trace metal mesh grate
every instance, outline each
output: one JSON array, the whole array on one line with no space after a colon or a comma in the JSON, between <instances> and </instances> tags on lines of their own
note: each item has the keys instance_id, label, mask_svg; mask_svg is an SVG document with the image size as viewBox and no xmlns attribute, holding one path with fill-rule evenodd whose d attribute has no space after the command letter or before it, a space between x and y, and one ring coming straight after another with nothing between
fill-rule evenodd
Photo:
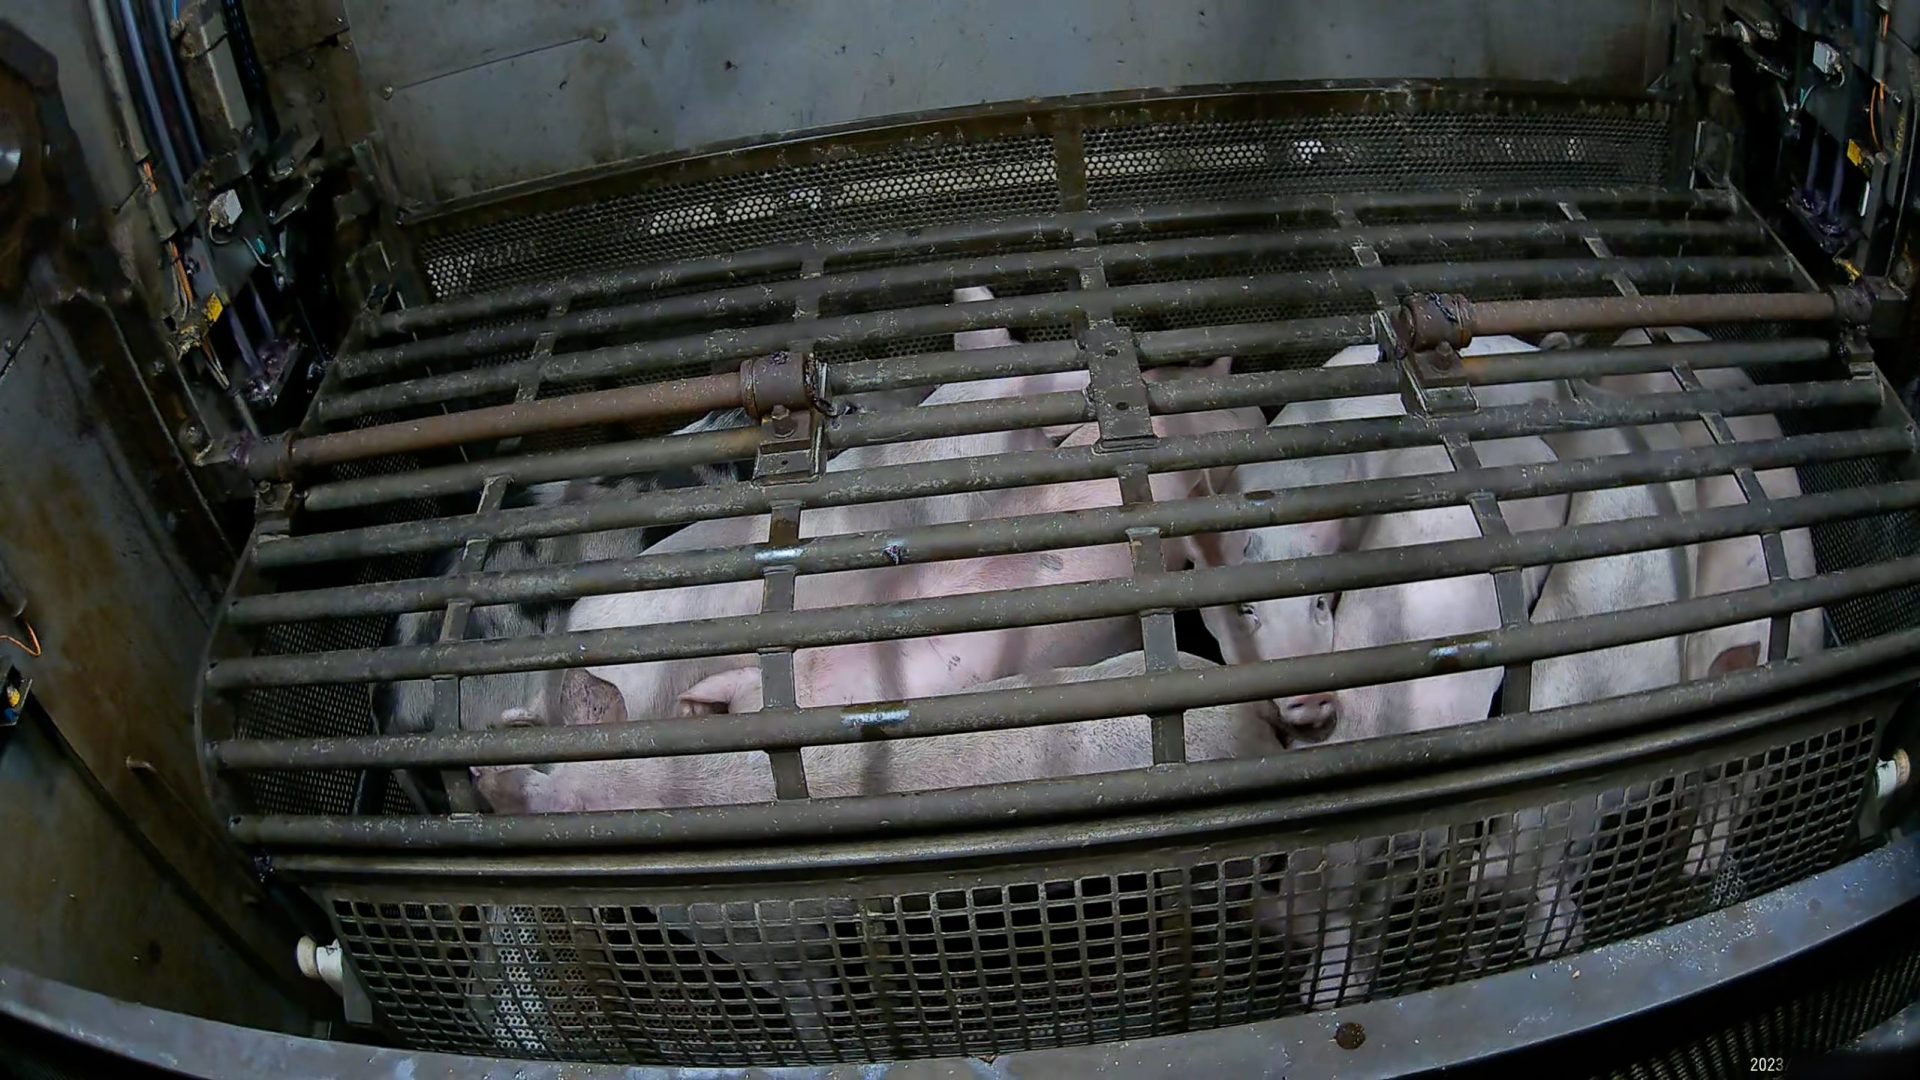
<instances>
[{"instance_id":1,"label":"metal mesh grate","mask_svg":"<svg viewBox=\"0 0 1920 1080\"><path fill-rule=\"evenodd\" d=\"M443 297L582 271L632 265L780 242L845 234L881 226L944 224L989 216L1047 212L1060 209L1050 139L1027 137L900 150L659 188L538 215L513 218L424 242L418 254L434 296Z\"/></svg>"},{"instance_id":2,"label":"metal mesh grate","mask_svg":"<svg viewBox=\"0 0 1920 1080\"><path fill-rule=\"evenodd\" d=\"M1820 566L1855 565L1912 555L1920 550L1920 514L1894 513L1816 526L1810 531ZM1894 630L1920 625L1920 588L1907 587L1886 590L1829 607L1827 614L1834 633L1842 643L1858 641ZM1891 464L1875 460L1820 464L1799 470L1804 488L1816 491L1890 482L1898 478Z\"/></svg>"},{"instance_id":3,"label":"metal mesh grate","mask_svg":"<svg viewBox=\"0 0 1920 1080\"><path fill-rule=\"evenodd\" d=\"M1415 819L1183 850L1113 854L1098 864L910 878L891 889L847 885L826 893L768 882L748 889L549 889L518 899L512 890L413 886L402 895L351 884L319 890L370 993L395 1031L415 1046L558 1057L715 1065L973 1055L1129 1038L1258 1020L1458 981L1665 926L1833 865L1861 846L1852 818L1871 762L1872 724L1826 721L1780 744L1709 754L1667 771L1597 780L1551 803L1458 805ZM1550 846L1571 852L1542 872L1523 855Z\"/></svg>"},{"instance_id":4,"label":"metal mesh grate","mask_svg":"<svg viewBox=\"0 0 1920 1080\"><path fill-rule=\"evenodd\" d=\"M1653 185L1662 180L1665 117L1555 115L1533 116L1430 112L1417 115L1324 116L1198 124L1161 124L1086 132L1088 203L1096 207L1183 200L1267 197L1280 193L1442 189L1546 184Z\"/></svg>"}]
</instances>

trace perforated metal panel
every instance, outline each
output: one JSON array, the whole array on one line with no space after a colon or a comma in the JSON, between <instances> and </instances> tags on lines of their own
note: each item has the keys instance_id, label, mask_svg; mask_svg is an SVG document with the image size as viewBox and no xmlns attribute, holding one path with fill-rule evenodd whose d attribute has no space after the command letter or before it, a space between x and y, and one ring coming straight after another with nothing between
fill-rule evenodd
<instances>
[{"instance_id":1,"label":"perforated metal panel","mask_svg":"<svg viewBox=\"0 0 1920 1080\"><path fill-rule=\"evenodd\" d=\"M1664 178L1665 116L1643 114L1526 116L1425 111L1416 116L1309 117L1212 123L1154 124L1089 131L1085 135L1088 202L1099 207L1193 200L1265 197L1278 192L1335 192L1389 190L1443 190L1484 186L1569 185L1655 185Z\"/></svg>"},{"instance_id":2,"label":"perforated metal panel","mask_svg":"<svg viewBox=\"0 0 1920 1080\"><path fill-rule=\"evenodd\" d=\"M906 149L798 167L669 186L530 217L515 218L426 241L420 252L423 268L438 298L586 270L644 263L799 239L899 226L904 218L925 227L997 215L1047 212L1060 209L1050 141L1043 137Z\"/></svg>"}]
</instances>

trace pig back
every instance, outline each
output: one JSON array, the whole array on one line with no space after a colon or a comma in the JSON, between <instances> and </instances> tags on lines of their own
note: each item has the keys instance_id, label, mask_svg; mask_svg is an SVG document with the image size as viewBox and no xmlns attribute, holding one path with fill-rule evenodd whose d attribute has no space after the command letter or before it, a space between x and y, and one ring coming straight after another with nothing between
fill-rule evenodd
<instances>
[{"instance_id":1,"label":"pig back","mask_svg":"<svg viewBox=\"0 0 1920 1080\"><path fill-rule=\"evenodd\" d=\"M823 798L961 787L1115 771L1152 765L1151 720L1143 714L1109 719L922 738L807 748L804 753L811 793ZM1186 713L1186 744L1189 761L1262 756L1283 749L1260 704L1243 704L1192 709ZM1144 654L1136 650L1092 665L1057 669L980 683L956 692L969 693L1019 689L1142 675L1145 671ZM1202 658L1181 653L1181 668L1194 671L1218 666Z\"/></svg>"}]
</instances>

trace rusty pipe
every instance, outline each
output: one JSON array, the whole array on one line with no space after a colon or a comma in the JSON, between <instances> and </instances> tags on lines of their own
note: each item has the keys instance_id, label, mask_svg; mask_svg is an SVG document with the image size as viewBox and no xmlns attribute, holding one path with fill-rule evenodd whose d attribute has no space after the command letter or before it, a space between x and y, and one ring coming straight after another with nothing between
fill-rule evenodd
<instances>
[{"instance_id":1,"label":"rusty pipe","mask_svg":"<svg viewBox=\"0 0 1920 1080\"><path fill-rule=\"evenodd\" d=\"M701 414L743 405L743 376L730 372L582 393L529 402L519 402L344 431L259 444L245 459L249 475L256 479L290 479L296 473L317 467L381 456L451 446L473 441L542 433L608 424Z\"/></svg>"},{"instance_id":2,"label":"rusty pipe","mask_svg":"<svg viewBox=\"0 0 1920 1080\"><path fill-rule=\"evenodd\" d=\"M1828 293L1702 294L1485 301L1476 303L1463 296L1434 294L1411 295L1392 317L1393 333L1404 348L1423 352L1444 344L1461 349L1476 335L1542 333L1554 330L1630 329L1635 327L1773 321L1828 321L1842 314L1836 298Z\"/></svg>"}]
</instances>

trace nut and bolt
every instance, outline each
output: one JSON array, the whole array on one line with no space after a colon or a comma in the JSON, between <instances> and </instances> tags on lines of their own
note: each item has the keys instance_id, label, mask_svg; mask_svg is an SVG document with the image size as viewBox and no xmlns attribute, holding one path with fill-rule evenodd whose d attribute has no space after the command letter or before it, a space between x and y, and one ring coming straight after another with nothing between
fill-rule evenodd
<instances>
[{"instance_id":1,"label":"nut and bolt","mask_svg":"<svg viewBox=\"0 0 1920 1080\"><path fill-rule=\"evenodd\" d=\"M776 405L770 410L771 430L776 436L785 437L794 433L795 425L790 411L785 405Z\"/></svg>"}]
</instances>

